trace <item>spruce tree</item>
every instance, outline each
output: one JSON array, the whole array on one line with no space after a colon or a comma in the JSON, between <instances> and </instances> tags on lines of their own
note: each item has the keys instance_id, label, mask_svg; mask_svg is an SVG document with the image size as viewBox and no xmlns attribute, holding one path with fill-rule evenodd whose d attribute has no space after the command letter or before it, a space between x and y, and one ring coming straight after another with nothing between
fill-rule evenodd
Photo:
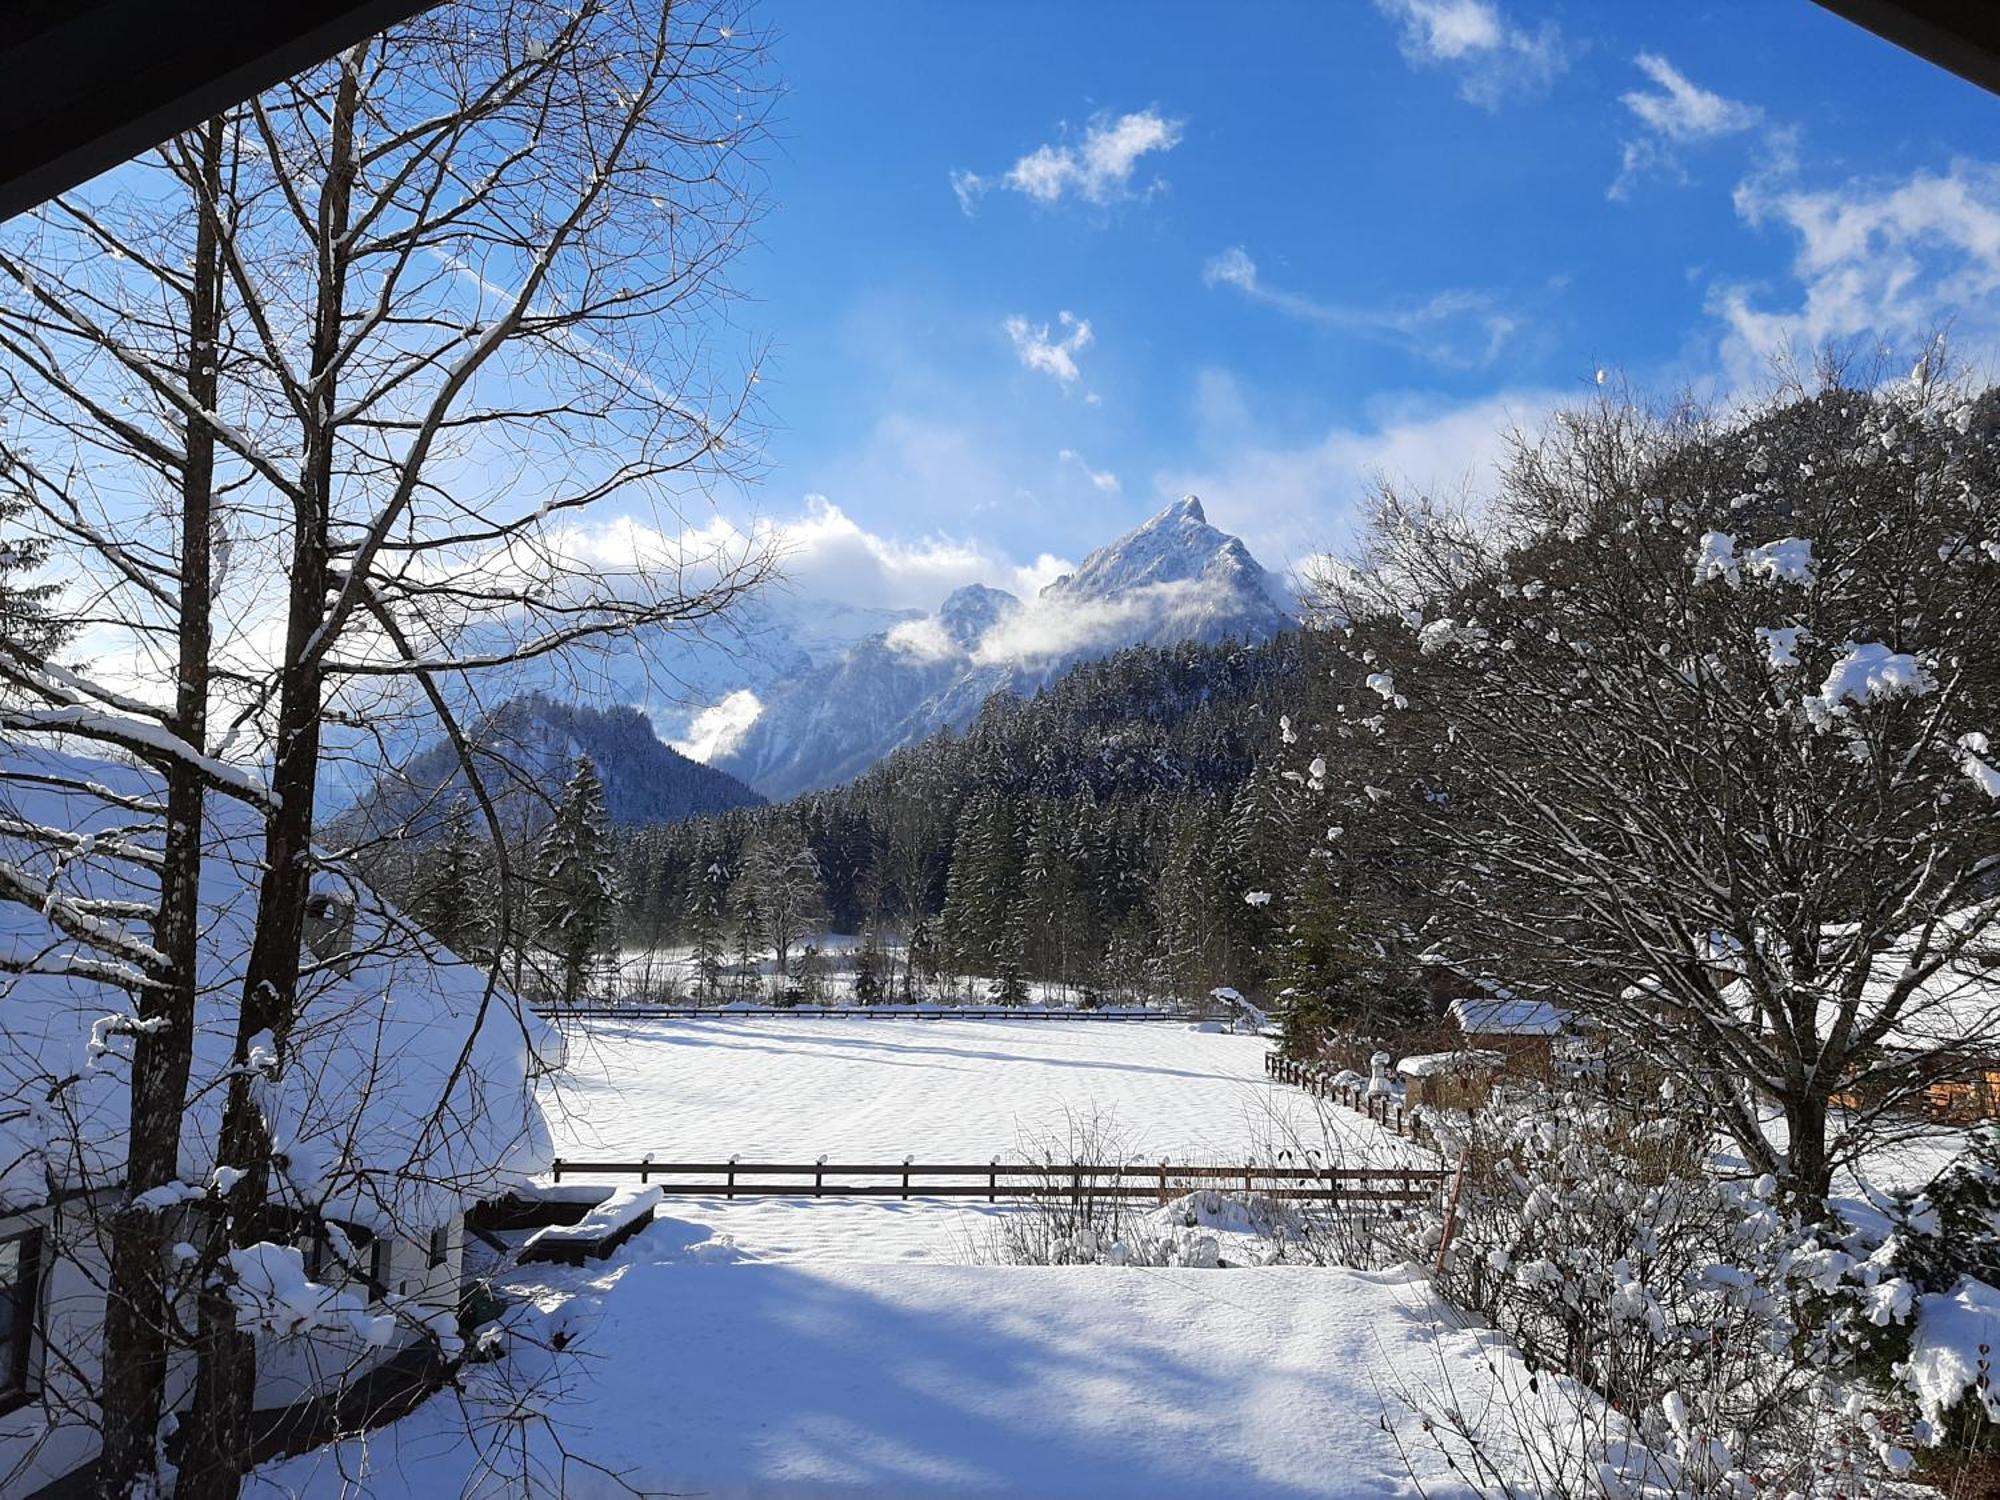
<instances>
[{"instance_id":1,"label":"spruce tree","mask_svg":"<svg viewBox=\"0 0 2000 1500\"><path fill-rule=\"evenodd\" d=\"M589 756L579 756L573 776L566 785L553 820L539 842L536 859L538 935L543 946L556 962L563 1002L574 1003L613 933L618 890L602 783Z\"/></svg>"},{"instance_id":2,"label":"spruce tree","mask_svg":"<svg viewBox=\"0 0 2000 1500\"><path fill-rule=\"evenodd\" d=\"M454 802L448 814L443 842L424 856L423 873L415 895L414 915L441 944L463 957L477 957L488 939L489 923L484 894L490 883L485 851L473 831L470 805L463 795Z\"/></svg>"},{"instance_id":3,"label":"spruce tree","mask_svg":"<svg viewBox=\"0 0 2000 1500\"><path fill-rule=\"evenodd\" d=\"M709 998L718 997L723 969L726 938L724 924L726 873L718 858L711 855L690 884L685 915L685 924L699 995Z\"/></svg>"},{"instance_id":4,"label":"spruce tree","mask_svg":"<svg viewBox=\"0 0 2000 1500\"><path fill-rule=\"evenodd\" d=\"M52 607L61 587L56 583L33 584L20 581L20 575L32 573L48 562L47 544L3 531L23 512L23 502L0 497L0 657L11 657L29 666L39 665L74 634L73 624L55 614Z\"/></svg>"},{"instance_id":5,"label":"spruce tree","mask_svg":"<svg viewBox=\"0 0 2000 1500\"><path fill-rule=\"evenodd\" d=\"M879 929L872 921L864 931L862 944L854 956L854 975L852 991L855 1001L862 1004L871 1004L883 998L885 957L880 939Z\"/></svg>"}]
</instances>

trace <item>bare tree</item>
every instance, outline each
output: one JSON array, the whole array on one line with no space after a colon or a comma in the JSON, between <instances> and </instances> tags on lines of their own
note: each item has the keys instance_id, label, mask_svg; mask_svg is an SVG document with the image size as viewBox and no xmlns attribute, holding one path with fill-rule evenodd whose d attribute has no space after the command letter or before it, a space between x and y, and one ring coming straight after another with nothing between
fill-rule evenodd
<instances>
[{"instance_id":1,"label":"bare tree","mask_svg":"<svg viewBox=\"0 0 2000 1500\"><path fill-rule=\"evenodd\" d=\"M105 969L142 996L132 1086L159 1129L134 1130L127 1198L173 1169L189 1081L191 888L204 796L219 793L255 808L264 829L257 922L229 1028L235 1037L217 1158L233 1171L196 1233L198 1385L181 1468L184 1494L233 1494L241 1475L256 1356L227 1295L229 1256L265 1235L275 1154L251 1059L269 1049L283 1068L298 1010L320 784L332 755L377 756L400 720L429 718L459 749L501 873L496 951L521 919L501 831L458 720L480 702L480 678L588 654L640 629L703 629L771 571L762 545L685 513L701 486L740 474L756 363L730 370L708 344L753 210L758 50L732 5L467 0L417 17L21 223L0 242L0 337L19 414L0 438L0 464L38 539L72 567L71 600L96 658L77 670L11 658L5 726L139 756L168 778L136 857L162 871L153 942L132 953L104 927ZM116 1366L131 1386L107 1412L107 1488L129 1487L150 1464L168 1321L148 1280L156 1248L134 1237L117 1278L112 1340L144 1355Z\"/></svg>"},{"instance_id":2,"label":"bare tree","mask_svg":"<svg viewBox=\"0 0 2000 1500\"><path fill-rule=\"evenodd\" d=\"M1303 778L1322 799L1348 900L1382 896L1415 946L1593 1017L1657 1065L1647 1077L1727 1126L1756 1172L1771 1172L1808 1203L1824 1199L1834 1170L1879 1140L1898 1109L1933 1081L1981 1073L2000 1055L2000 1020L1981 998L1996 913L1989 876L2000 845L2000 776L1984 736L1999 727L2000 401L1941 380L1928 359L1908 381L1792 393L1728 422L1685 410L1656 420L1616 403L1564 415L1541 440L1521 442L1493 511L1473 524L1449 508L1387 494L1360 569L1328 581L1338 649L1331 697L1298 717ZM1774 1140L1759 1115L1768 1102L1784 1117Z\"/></svg>"},{"instance_id":3,"label":"bare tree","mask_svg":"<svg viewBox=\"0 0 2000 1500\"><path fill-rule=\"evenodd\" d=\"M827 918L819 864L796 818L776 818L745 850L731 896L751 918L757 936L773 950L777 978L782 989L794 945L818 930Z\"/></svg>"}]
</instances>

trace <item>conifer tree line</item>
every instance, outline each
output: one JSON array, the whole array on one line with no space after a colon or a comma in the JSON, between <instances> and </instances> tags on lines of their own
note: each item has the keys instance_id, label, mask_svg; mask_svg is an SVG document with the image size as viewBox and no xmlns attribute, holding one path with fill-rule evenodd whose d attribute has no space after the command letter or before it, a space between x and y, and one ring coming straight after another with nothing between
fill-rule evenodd
<instances>
[{"instance_id":1,"label":"conifer tree line","mask_svg":"<svg viewBox=\"0 0 2000 1500\"><path fill-rule=\"evenodd\" d=\"M757 954L774 955L791 991L812 983L817 954L792 951L825 930L862 936L852 988L863 1000L951 996L1023 1000L1032 981L1054 986L1081 1003L1122 995L1198 997L1220 983L1250 989L1268 984L1287 958L1272 906L1246 901L1246 892L1287 887L1299 862L1291 803L1298 790L1279 765L1278 702L1315 648L1310 637L1293 632L1266 643L1134 648L1077 668L1030 700L998 695L964 734L943 733L897 752L849 785L786 803L619 834L620 943L629 949L694 949L698 991L728 996L745 991L741 969Z\"/></svg>"},{"instance_id":2,"label":"conifer tree line","mask_svg":"<svg viewBox=\"0 0 2000 1500\"><path fill-rule=\"evenodd\" d=\"M459 955L484 961L502 959L517 992L531 997L573 1004L602 988L618 927L620 882L602 778L588 755L579 755L538 832L520 831L508 840L507 862L522 890L525 919L503 943L496 909L497 871L490 831L477 823L469 798L453 800L434 839L414 846L387 846L367 851L362 861L375 887L396 897L437 939Z\"/></svg>"}]
</instances>

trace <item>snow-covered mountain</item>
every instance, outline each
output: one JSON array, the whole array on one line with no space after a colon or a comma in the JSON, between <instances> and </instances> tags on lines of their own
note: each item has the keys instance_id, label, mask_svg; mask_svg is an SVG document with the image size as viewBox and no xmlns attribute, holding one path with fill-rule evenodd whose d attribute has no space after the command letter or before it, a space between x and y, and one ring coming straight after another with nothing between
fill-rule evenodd
<instances>
[{"instance_id":1,"label":"snow-covered mountain","mask_svg":"<svg viewBox=\"0 0 2000 1500\"><path fill-rule=\"evenodd\" d=\"M757 715L763 699L785 684L836 667L857 643L923 616L921 610L851 605L774 588L765 590L699 632L680 625L642 630L599 651L583 650L545 657L480 675L476 702L449 678L443 684L462 720L478 719L514 701L541 698L560 703L631 706L643 714L661 740L693 760L706 763L719 756ZM329 726L330 754L321 795L335 815L375 794L382 762L398 764L424 751L435 728L412 691L412 711L372 718L363 728ZM474 655L482 643L474 639L465 648Z\"/></svg>"},{"instance_id":2,"label":"snow-covered mountain","mask_svg":"<svg viewBox=\"0 0 2000 1500\"><path fill-rule=\"evenodd\" d=\"M759 697L754 715L709 757L711 762L775 800L847 780L895 749L945 727L964 728L996 691L1030 693L1077 662L1133 645L1266 638L1290 624L1279 586L1238 539L1209 525L1198 499L1189 495L1102 549L1025 603L1002 591L975 585L957 589L932 615L903 620L854 644L836 663L806 671Z\"/></svg>"},{"instance_id":3,"label":"snow-covered mountain","mask_svg":"<svg viewBox=\"0 0 2000 1500\"><path fill-rule=\"evenodd\" d=\"M688 758L660 740L647 716L630 706L601 709L556 701L538 692L508 701L469 727L476 756L489 758L483 777L505 823L518 830L535 831L546 822L551 803L572 773L578 755L589 754L603 780L607 812L613 825L632 826L671 821L762 803L762 798L724 771ZM453 748L442 740L420 751L399 767L379 774L334 825L338 837L352 838L398 830L419 841L434 835L466 783Z\"/></svg>"}]
</instances>

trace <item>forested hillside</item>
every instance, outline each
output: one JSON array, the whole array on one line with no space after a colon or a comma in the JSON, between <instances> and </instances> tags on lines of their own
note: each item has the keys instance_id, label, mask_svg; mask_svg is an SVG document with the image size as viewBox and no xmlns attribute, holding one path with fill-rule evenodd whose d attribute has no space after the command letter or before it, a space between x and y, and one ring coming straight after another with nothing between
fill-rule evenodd
<instances>
[{"instance_id":1,"label":"forested hillside","mask_svg":"<svg viewBox=\"0 0 2000 1500\"><path fill-rule=\"evenodd\" d=\"M775 936L757 916L759 872L793 867L800 844L818 869L825 908L794 925L904 938L918 979L927 972L986 975L1007 991L1031 976L1092 990L1131 987L1190 994L1217 983L1254 984L1272 969L1271 906L1247 898L1285 883L1299 862L1277 753L1283 748L1278 706L1319 648L1311 636L1291 631L1259 645L1140 647L1080 666L1029 699L996 696L964 736L943 733L896 753L849 785L788 803L638 831L622 840L625 942L629 945L687 944L720 954L738 946L739 934L769 948Z\"/></svg>"}]
</instances>

